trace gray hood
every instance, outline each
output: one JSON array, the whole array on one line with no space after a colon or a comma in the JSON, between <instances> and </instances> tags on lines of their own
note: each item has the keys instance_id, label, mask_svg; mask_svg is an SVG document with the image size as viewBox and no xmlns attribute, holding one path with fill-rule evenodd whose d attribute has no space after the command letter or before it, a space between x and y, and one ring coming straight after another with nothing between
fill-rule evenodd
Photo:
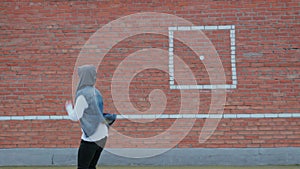
<instances>
[{"instance_id":1,"label":"gray hood","mask_svg":"<svg viewBox=\"0 0 300 169\"><path fill-rule=\"evenodd\" d=\"M95 66L91 65L83 65L78 68L79 82L77 87L77 91L87 86L94 86L96 81L96 70Z\"/></svg>"}]
</instances>

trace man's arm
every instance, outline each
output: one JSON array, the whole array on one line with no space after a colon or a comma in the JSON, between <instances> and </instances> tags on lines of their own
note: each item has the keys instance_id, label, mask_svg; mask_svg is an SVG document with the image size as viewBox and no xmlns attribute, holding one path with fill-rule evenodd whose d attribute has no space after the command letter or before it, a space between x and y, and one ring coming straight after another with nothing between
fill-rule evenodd
<instances>
[{"instance_id":1,"label":"man's arm","mask_svg":"<svg viewBox=\"0 0 300 169\"><path fill-rule=\"evenodd\" d=\"M82 95L81 95L77 97L76 102L74 108L74 110L71 102L72 101L67 101L65 105L66 110L68 113L68 117L69 115L70 120L74 121L78 121L83 115L84 110L87 108L88 108L88 104L84 96Z\"/></svg>"}]
</instances>

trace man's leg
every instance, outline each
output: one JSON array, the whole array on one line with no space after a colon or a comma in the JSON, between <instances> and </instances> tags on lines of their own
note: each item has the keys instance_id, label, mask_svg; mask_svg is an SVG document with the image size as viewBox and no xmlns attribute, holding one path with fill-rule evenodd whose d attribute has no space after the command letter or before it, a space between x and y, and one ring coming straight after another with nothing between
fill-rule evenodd
<instances>
[{"instance_id":1,"label":"man's leg","mask_svg":"<svg viewBox=\"0 0 300 169\"><path fill-rule=\"evenodd\" d=\"M97 146L98 146L97 151L96 151L92 160L90 163L89 169L96 169L96 164L97 166L98 161L103 150L107 139L107 137L106 137L102 139L101 140L96 142Z\"/></svg>"},{"instance_id":2,"label":"man's leg","mask_svg":"<svg viewBox=\"0 0 300 169\"><path fill-rule=\"evenodd\" d=\"M81 140L80 146L78 152L78 169L89 169L90 164L93 159L94 156L98 148L98 146L93 142L88 142Z\"/></svg>"}]
</instances>

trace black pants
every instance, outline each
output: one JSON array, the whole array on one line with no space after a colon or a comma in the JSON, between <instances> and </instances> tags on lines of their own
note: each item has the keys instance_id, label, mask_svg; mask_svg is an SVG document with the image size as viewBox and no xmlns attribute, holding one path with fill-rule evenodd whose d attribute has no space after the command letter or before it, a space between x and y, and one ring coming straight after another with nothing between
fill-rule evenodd
<instances>
[{"instance_id":1,"label":"black pants","mask_svg":"<svg viewBox=\"0 0 300 169\"><path fill-rule=\"evenodd\" d=\"M96 169L96 166L102 151L105 145L107 137L106 139L106 137L101 140L97 142L89 142L82 140L81 141L80 146L78 152L78 169Z\"/></svg>"}]
</instances>

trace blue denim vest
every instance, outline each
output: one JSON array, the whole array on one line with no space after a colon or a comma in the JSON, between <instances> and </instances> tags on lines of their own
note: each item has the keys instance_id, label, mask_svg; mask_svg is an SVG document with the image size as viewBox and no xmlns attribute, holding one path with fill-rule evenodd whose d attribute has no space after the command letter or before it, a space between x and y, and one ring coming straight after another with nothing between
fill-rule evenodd
<instances>
[{"instance_id":1,"label":"blue denim vest","mask_svg":"<svg viewBox=\"0 0 300 169\"><path fill-rule=\"evenodd\" d=\"M76 100L78 96L83 95L85 98L88 104L88 108L87 108L84 110L82 118L80 119L81 127L86 137L88 137L94 134L97 128L100 123L105 121L105 119L103 115L103 101L99 91L94 87L92 86L87 86L77 91L76 96Z\"/></svg>"}]
</instances>

